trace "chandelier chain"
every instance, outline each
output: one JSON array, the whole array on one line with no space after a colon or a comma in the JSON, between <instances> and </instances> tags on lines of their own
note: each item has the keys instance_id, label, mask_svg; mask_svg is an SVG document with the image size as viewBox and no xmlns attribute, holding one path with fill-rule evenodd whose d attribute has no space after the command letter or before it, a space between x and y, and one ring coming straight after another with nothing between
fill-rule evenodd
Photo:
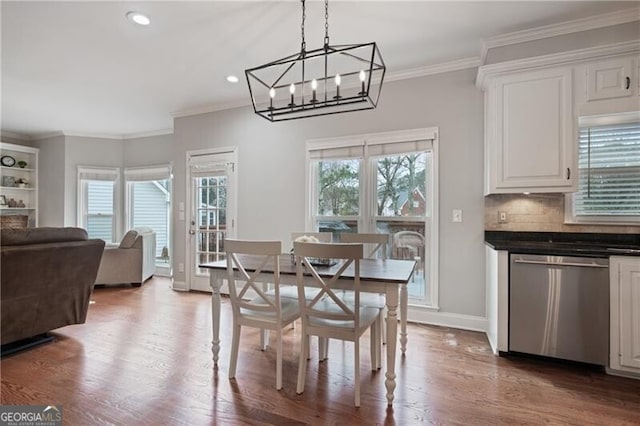
<instances>
[{"instance_id":1,"label":"chandelier chain","mask_svg":"<svg viewBox=\"0 0 640 426\"><path fill-rule=\"evenodd\" d=\"M329 37L328 30L329 26L328 21L328 0L325 0L325 35L324 42L325 46L328 46L329 44Z\"/></svg>"},{"instance_id":2,"label":"chandelier chain","mask_svg":"<svg viewBox=\"0 0 640 426\"><path fill-rule=\"evenodd\" d=\"M301 32L301 53L305 53L306 49L305 34L305 25L306 13L305 0L301 0L302 4L302 11Z\"/></svg>"}]
</instances>

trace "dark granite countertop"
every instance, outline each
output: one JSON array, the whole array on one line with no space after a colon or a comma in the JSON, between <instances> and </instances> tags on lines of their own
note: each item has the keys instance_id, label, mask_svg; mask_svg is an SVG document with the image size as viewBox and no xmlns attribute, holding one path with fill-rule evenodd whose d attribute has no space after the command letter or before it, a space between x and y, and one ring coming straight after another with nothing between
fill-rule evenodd
<instances>
[{"instance_id":1,"label":"dark granite countertop","mask_svg":"<svg viewBox=\"0 0 640 426\"><path fill-rule=\"evenodd\" d=\"M496 250L504 250L513 253L568 256L603 257L618 255L640 256L640 234L577 233L557 232L524 232L502 231L485 231L485 243Z\"/></svg>"}]
</instances>

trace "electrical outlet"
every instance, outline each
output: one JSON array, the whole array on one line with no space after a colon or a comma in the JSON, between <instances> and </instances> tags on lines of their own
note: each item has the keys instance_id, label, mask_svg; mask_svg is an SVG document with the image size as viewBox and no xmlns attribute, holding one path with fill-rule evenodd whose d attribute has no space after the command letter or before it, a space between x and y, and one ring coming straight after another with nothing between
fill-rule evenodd
<instances>
[{"instance_id":1,"label":"electrical outlet","mask_svg":"<svg viewBox=\"0 0 640 426\"><path fill-rule=\"evenodd\" d=\"M184 263L179 263L178 266L178 271L182 273L184 272Z\"/></svg>"},{"instance_id":2,"label":"electrical outlet","mask_svg":"<svg viewBox=\"0 0 640 426\"><path fill-rule=\"evenodd\" d=\"M452 222L456 222L457 223L462 222L462 210L460 209L453 209L452 214Z\"/></svg>"},{"instance_id":3,"label":"electrical outlet","mask_svg":"<svg viewBox=\"0 0 640 426\"><path fill-rule=\"evenodd\" d=\"M505 211L499 211L498 214L498 222L501 223L507 223L507 212Z\"/></svg>"}]
</instances>

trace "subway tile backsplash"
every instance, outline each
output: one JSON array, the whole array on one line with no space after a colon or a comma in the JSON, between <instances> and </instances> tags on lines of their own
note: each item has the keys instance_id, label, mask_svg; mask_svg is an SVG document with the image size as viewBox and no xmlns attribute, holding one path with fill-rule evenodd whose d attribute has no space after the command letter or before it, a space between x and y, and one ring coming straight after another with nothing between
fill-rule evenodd
<instances>
[{"instance_id":1,"label":"subway tile backsplash","mask_svg":"<svg viewBox=\"0 0 640 426\"><path fill-rule=\"evenodd\" d=\"M565 198L564 194L532 194L528 195L518 194L494 194L485 196L485 230L508 231L566 232L592 232L615 233L640 233L640 225L632 226L564 224L564 205ZM499 215L501 211L506 212L507 218L506 223L499 223Z\"/></svg>"}]
</instances>

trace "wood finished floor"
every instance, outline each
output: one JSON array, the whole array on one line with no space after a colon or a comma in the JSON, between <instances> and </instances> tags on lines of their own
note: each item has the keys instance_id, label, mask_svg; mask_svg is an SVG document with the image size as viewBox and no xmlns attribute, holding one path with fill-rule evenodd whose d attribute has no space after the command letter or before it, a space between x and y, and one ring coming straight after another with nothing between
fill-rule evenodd
<instances>
[{"instance_id":1,"label":"wood finished floor","mask_svg":"<svg viewBox=\"0 0 640 426\"><path fill-rule=\"evenodd\" d=\"M383 372L369 372L368 340L362 341L362 407L353 408L352 346L332 340L328 361L318 364L314 339L305 392L301 396L295 393L299 328L287 330L284 348L284 390L275 391L275 351L259 351L259 332L244 328L236 380L228 380L231 319L229 299L223 298L221 331L223 344L218 368L214 368L211 357L210 297L205 294L172 292L168 279L154 278L141 287L96 288L86 324L66 327L58 331L53 342L1 360L1 404L62 404L65 425L243 425L424 424L469 425L521 424L594 425L640 424L640 381L611 376L577 367L526 359L494 357L484 334L447 328L410 324L407 357L397 359L398 385L393 408L387 410Z\"/></svg>"}]
</instances>

